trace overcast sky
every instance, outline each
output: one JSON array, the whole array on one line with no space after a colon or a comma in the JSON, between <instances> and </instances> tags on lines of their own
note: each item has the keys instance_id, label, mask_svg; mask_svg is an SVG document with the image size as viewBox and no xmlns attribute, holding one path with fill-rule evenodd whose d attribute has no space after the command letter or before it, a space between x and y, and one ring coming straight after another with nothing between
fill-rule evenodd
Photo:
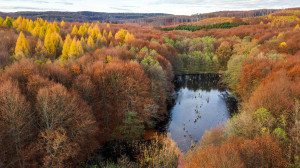
<instances>
[{"instance_id":1,"label":"overcast sky","mask_svg":"<svg viewBox=\"0 0 300 168\"><path fill-rule=\"evenodd\" d=\"M108 12L124 12L147 13L164 13L185 15L189 15L199 13L204 13L217 11L232 10L247 10L268 8L268 9L272 8L280 9L294 7L300 7L300 0L0 0L0 11L5 12L28 11L85 11Z\"/></svg>"}]
</instances>

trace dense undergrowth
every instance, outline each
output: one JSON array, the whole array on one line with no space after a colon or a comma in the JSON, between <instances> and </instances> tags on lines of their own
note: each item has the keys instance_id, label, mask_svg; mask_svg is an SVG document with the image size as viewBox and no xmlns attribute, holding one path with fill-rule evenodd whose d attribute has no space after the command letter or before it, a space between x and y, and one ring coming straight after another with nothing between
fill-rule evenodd
<instances>
[{"instance_id":1,"label":"dense undergrowth","mask_svg":"<svg viewBox=\"0 0 300 168\"><path fill-rule=\"evenodd\" d=\"M0 131L0 167L174 167L178 166L193 167L299 167L300 100L300 35L298 11L282 11L269 16L251 19L259 23L269 20L271 24L259 24L245 25L228 29L220 29L202 30L191 33L175 31L167 32L128 25L113 25L98 23L49 23L39 18L35 21L22 18L14 19L8 18L4 19L0 18ZM173 91L171 82L174 75L199 73L202 72L215 72L222 73L222 82L230 88L234 96L240 101L239 114L230 119L226 125L206 132L200 143L185 156L176 148L176 144L166 136L159 136L150 141L145 136L145 131L155 128L156 123L163 120L167 112L166 108ZM103 154L98 152L106 143L112 141L122 142L133 151L131 156L121 153L114 160L103 159ZM122 151L119 147L110 150ZM280 13L289 13L288 17Z\"/></svg>"}]
</instances>

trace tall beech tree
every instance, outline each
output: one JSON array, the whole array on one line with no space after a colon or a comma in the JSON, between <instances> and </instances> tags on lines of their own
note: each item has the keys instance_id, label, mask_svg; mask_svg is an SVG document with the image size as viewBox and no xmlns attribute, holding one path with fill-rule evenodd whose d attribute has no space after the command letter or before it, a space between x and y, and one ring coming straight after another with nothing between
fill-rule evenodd
<instances>
[{"instance_id":1,"label":"tall beech tree","mask_svg":"<svg viewBox=\"0 0 300 168\"><path fill-rule=\"evenodd\" d=\"M17 167L26 167L26 163L25 150L28 145L32 140L33 130L33 121L31 116L33 115L29 104L21 93L15 81L8 80L8 81L1 83L0 90L0 144L0 164L1 162L5 165L2 166Z\"/></svg>"},{"instance_id":2,"label":"tall beech tree","mask_svg":"<svg viewBox=\"0 0 300 168\"><path fill-rule=\"evenodd\" d=\"M65 162L73 157L73 164L83 159L83 156L87 156L98 146L95 140L95 136L98 130L96 123L91 111L90 107L77 96L68 92L62 85L56 84L55 85L40 89L37 96L36 110L39 117L39 128L40 132L36 150L41 154L43 166L48 167L60 167L64 165L69 165Z\"/></svg>"}]
</instances>

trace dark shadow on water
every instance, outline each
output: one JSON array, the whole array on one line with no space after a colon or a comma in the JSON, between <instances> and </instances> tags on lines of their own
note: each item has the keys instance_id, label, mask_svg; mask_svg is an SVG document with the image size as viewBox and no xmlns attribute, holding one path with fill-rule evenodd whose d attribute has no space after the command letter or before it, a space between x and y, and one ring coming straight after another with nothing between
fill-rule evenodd
<instances>
[{"instance_id":1,"label":"dark shadow on water","mask_svg":"<svg viewBox=\"0 0 300 168\"><path fill-rule=\"evenodd\" d=\"M221 87L221 85L219 85L219 80L220 78L218 74L200 74L196 75L187 75L175 76L174 80L173 81L175 88L175 92L176 92L183 88L187 88L190 90L196 91L199 90L210 91L213 89L221 91L224 91L224 88Z\"/></svg>"}]
</instances>

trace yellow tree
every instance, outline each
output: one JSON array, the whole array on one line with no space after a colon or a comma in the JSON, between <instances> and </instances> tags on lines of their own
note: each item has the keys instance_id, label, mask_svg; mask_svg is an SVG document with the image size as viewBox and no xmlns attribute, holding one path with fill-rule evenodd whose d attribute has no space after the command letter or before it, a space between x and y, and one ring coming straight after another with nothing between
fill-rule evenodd
<instances>
[{"instance_id":1,"label":"yellow tree","mask_svg":"<svg viewBox=\"0 0 300 168\"><path fill-rule=\"evenodd\" d=\"M127 33L124 40L126 42L131 41L135 39L133 34L131 34L127 32Z\"/></svg>"},{"instance_id":2,"label":"yellow tree","mask_svg":"<svg viewBox=\"0 0 300 168\"><path fill-rule=\"evenodd\" d=\"M60 29L56 21L54 21L52 25L51 23L51 25L56 32L59 33L60 33Z\"/></svg>"},{"instance_id":3,"label":"yellow tree","mask_svg":"<svg viewBox=\"0 0 300 168\"><path fill-rule=\"evenodd\" d=\"M43 25L44 24L44 20L41 18L37 18L36 22L37 21L40 25Z\"/></svg>"},{"instance_id":4,"label":"yellow tree","mask_svg":"<svg viewBox=\"0 0 300 168\"><path fill-rule=\"evenodd\" d=\"M90 35L92 32L93 27L90 26L88 29L87 33Z\"/></svg>"},{"instance_id":5,"label":"yellow tree","mask_svg":"<svg viewBox=\"0 0 300 168\"><path fill-rule=\"evenodd\" d=\"M44 38L46 34L47 30L47 27L43 26L38 30L40 30L39 33L39 38Z\"/></svg>"},{"instance_id":6,"label":"yellow tree","mask_svg":"<svg viewBox=\"0 0 300 168\"><path fill-rule=\"evenodd\" d=\"M93 38L94 42L98 39L97 38L98 34L100 34L100 31L98 26L96 24L93 29L92 28L90 36Z\"/></svg>"},{"instance_id":7,"label":"yellow tree","mask_svg":"<svg viewBox=\"0 0 300 168\"><path fill-rule=\"evenodd\" d=\"M15 59L20 60L20 59L28 56L29 54L29 46L28 42L25 37L23 33L21 32L20 31L19 37L18 37L15 49Z\"/></svg>"},{"instance_id":8,"label":"yellow tree","mask_svg":"<svg viewBox=\"0 0 300 168\"><path fill-rule=\"evenodd\" d=\"M40 32L40 23L36 22L35 26L33 30L31 32L33 36L39 36Z\"/></svg>"},{"instance_id":9,"label":"yellow tree","mask_svg":"<svg viewBox=\"0 0 300 168\"><path fill-rule=\"evenodd\" d=\"M64 61L68 59L69 55L70 48L72 41L71 36L68 34L66 37L63 47L62 52L61 58L60 56L61 60L62 60Z\"/></svg>"},{"instance_id":10,"label":"yellow tree","mask_svg":"<svg viewBox=\"0 0 300 168\"><path fill-rule=\"evenodd\" d=\"M122 29L118 31L115 35L115 39L119 42L123 42L125 39L125 35L126 37L127 30Z\"/></svg>"},{"instance_id":11,"label":"yellow tree","mask_svg":"<svg viewBox=\"0 0 300 168\"><path fill-rule=\"evenodd\" d=\"M74 38L71 44L69 52L69 58L73 59L78 57L79 55L79 51L76 38Z\"/></svg>"},{"instance_id":12,"label":"yellow tree","mask_svg":"<svg viewBox=\"0 0 300 168\"><path fill-rule=\"evenodd\" d=\"M64 27L65 24L66 23L62 20L60 24L61 27Z\"/></svg>"},{"instance_id":13,"label":"yellow tree","mask_svg":"<svg viewBox=\"0 0 300 168\"><path fill-rule=\"evenodd\" d=\"M95 46L94 45L94 41L92 37L90 35L87 42L87 46L88 50L93 50Z\"/></svg>"},{"instance_id":14,"label":"yellow tree","mask_svg":"<svg viewBox=\"0 0 300 168\"><path fill-rule=\"evenodd\" d=\"M3 25L4 20L1 16L0 19L0 25Z\"/></svg>"},{"instance_id":15,"label":"yellow tree","mask_svg":"<svg viewBox=\"0 0 300 168\"><path fill-rule=\"evenodd\" d=\"M108 35L108 39L110 40L113 36L111 32L111 30Z\"/></svg>"},{"instance_id":16,"label":"yellow tree","mask_svg":"<svg viewBox=\"0 0 300 168\"><path fill-rule=\"evenodd\" d=\"M46 36L45 37L44 45L46 49L50 56L54 59L60 54L62 46L62 39L60 35L56 32L47 32Z\"/></svg>"},{"instance_id":17,"label":"yellow tree","mask_svg":"<svg viewBox=\"0 0 300 168\"><path fill-rule=\"evenodd\" d=\"M287 47L287 43L286 42L282 42L281 44L280 42L280 48L284 48Z\"/></svg>"},{"instance_id":18,"label":"yellow tree","mask_svg":"<svg viewBox=\"0 0 300 168\"><path fill-rule=\"evenodd\" d=\"M81 25L78 31L78 34L82 36L84 36L86 34L87 30L88 30L87 25L85 22L82 27Z\"/></svg>"},{"instance_id":19,"label":"yellow tree","mask_svg":"<svg viewBox=\"0 0 300 168\"><path fill-rule=\"evenodd\" d=\"M20 15L17 19L17 21L16 19L13 23L13 28L17 29L17 31L21 31L22 21L23 19Z\"/></svg>"},{"instance_id":20,"label":"yellow tree","mask_svg":"<svg viewBox=\"0 0 300 168\"><path fill-rule=\"evenodd\" d=\"M42 26L46 27L47 30L49 25L50 27L50 25L46 19L43 24L40 25L44 25Z\"/></svg>"},{"instance_id":21,"label":"yellow tree","mask_svg":"<svg viewBox=\"0 0 300 168\"><path fill-rule=\"evenodd\" d=\"M28 19L24 19L22 20L21 29L23 30L27 30L27 25L29 21Z\"/></svg>"},{"instance_id":22,"label":"yellow tree","mask_svg":"<svg viewBox=\"0 0 300 168\"><path fill-rule=\"evenodd\" d=\"M31 32L32 34L32 32L35 27L34 22L31 20L30 20L27 26L27 31Z\"/></svg>"},{"instance_id":23,"label":"yellow tree","mask_svg":"<svg viewBox=\"0 0 300 168\"><path fill-rule=\"evenodd\" d=\"M75 35L78 34L78 29L76 25L73 27L72 33L71 31L71 35Z\"/></svg>"}]
</instances>

